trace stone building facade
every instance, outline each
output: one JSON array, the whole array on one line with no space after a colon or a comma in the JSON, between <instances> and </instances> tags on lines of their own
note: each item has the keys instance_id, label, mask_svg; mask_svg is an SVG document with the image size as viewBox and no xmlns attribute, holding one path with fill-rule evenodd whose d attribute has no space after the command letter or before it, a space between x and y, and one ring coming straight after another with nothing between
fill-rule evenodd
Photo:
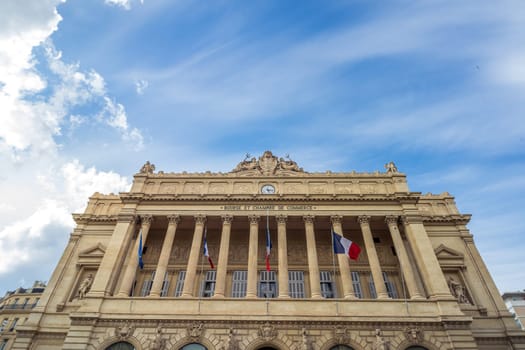
<instances>
[{"instance_id":1,"label":"stone building facade","mask_svg":"<svg viewBox=\"0 0 525 350\"><path fill-rule=\"evenodd\" d=\"M385 172L363 173L308 173L290 159L278 158L268 151L256 159L248 156L229 173L164 173L147 162L135 176L131 191L115 195L93 194L84 213L73 215L77 225L39 303L26 323L18 329L14 349L101 349L267 350L358 350L525 349L525 333L518 328L507 310L466 226L471 216L458 213L453 197L447 194L424 194L409 191L405 175L399 172L393 163L385 164ZM357 261L332 251L333 231L362 247ZM214 268L203 254L205 244ZM267 263L267 247L272 243Z\"/></svg>"}]
</instances>

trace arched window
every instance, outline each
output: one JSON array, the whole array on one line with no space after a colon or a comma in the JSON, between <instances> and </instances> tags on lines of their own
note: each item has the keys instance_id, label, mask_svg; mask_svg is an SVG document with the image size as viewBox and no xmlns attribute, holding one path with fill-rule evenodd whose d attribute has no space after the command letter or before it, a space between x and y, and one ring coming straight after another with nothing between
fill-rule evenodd
<instances>
[{"instance_id":1,"label":"arched window","mask_svg":"<svg viewBox=\"0 0 525 350\"><path fill-rule=\"evenodd\" d=\"M420 346L411 346L406 349L407 350L428 350L427 348Z\"/></svg>"},{"instance_id":2,"label":"arched window","mask_svg":"<svg viewBox=\"0 0 525 350\"><path fill-rule=\"evenodd\" d=\"M131 344L127 342L119 342L115 343L106 348L106 350L135 350L135 347Z\"/></svg>"},{"instance_id":3,"label":"arched window","mask_svg":"<svg viewBox=\"0 0 525 350\"><path fill-rule=\"evenodd\" d=\"M182 347L181 350L208 350L203 345L196 343L190 343L192 344L188 344Z\"/></svg>"},{"instance_id":4,"label":"arched window","mask_svg":"<svg viewBox=\"0 0 525 350\"><path fill-rule=\"evenodd\" d=\"M337 345L329 349L332 350L352 350L354 349L350 347L345 345Z\"/></svg>"}]
</instances>

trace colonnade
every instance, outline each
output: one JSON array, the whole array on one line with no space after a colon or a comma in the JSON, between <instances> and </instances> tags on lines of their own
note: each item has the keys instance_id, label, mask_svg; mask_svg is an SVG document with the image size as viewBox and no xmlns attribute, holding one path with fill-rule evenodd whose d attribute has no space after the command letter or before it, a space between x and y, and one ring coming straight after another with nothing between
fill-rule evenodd
<instances>
[{"instance_id":1,"label":"colonnade","mask_svg":"<svg viewBox=\"0 0 525 350\"><path fill-rule=\"evenodd\" d=\"M410 246L417 251L414 255L429 297L450 294L443 277L435 278L439 264L433 253L431 243L421 223L411 223L405 218L403 223ZM400 234L398 225L399 217L391 215L384 218L389 230L399 263L402 276L411 299L419 299L424 298L418 287L414 269ZM371 216L361 215L356 218L361 230L371 273L378 299L385 299L389 298L383 278L381 267L370 226ZM168 226L162 246L149 296L159 298L180 218L180 215L168 215ZM303 216L310 283L311 298L316 299L322 298L320 283L320 276L314 227L315 216L311 215ZM206 219L205 215L196 215L193 237L187 265L182 297L193 297L195 281ZM249 218L249 233L246 298L257 298L259 224L260 217L252 214ZM223 215L219 254L217 264L216 281L214 298L225 298L231 228L233 215ZM288 255L286 229L287 216L278 214L275 218L277 225L277 246L279 289L278 298L289 298L288 283ZM138 262L137 253L139 243L137 239L123 269L123 276L116 295L121 297L129 295L135 276ZM351 277L349 261L347 256L339 254L337 259L340 272L343 295L345 299L355 298L355 292ZM151 215L141 216L142 239L145 245L150 230L152 219ZM343 216L335 215L330 217L331 223L335 232L344 236L342 225Z\"/></svg>"}]
</instances>

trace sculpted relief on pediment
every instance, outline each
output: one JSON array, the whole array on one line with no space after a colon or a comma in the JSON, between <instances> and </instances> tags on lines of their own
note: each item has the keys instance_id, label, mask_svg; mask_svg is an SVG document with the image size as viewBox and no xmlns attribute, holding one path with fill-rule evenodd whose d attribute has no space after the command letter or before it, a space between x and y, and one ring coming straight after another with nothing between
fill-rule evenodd
<instances>
[{"instance_id":1,"label":"sculpted relief on pediment","mask_svg":"<svg viewBox=\"0 0 525 350\"><path fill-rule=\"evenodd\" d=\"M292 160L288 156L285 158L279 158L273 155L271 151L265 151L258 159L247 154L244 160L239 163L231 172L244 176L261 175L267 176L278 175L291 175L299 173L304 173L304 170L298 166L296 162Z\"/></svg>"}]
</instances>

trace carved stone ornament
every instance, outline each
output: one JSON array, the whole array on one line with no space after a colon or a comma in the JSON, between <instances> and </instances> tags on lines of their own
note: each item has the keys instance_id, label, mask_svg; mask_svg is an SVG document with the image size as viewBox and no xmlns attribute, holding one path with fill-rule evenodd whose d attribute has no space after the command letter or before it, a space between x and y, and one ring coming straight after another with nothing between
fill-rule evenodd
<instances>
[{"instance_id":1,"label":"carved stone ornament","mask_svg":"<svg viewBox=\"0 0 525 350\"><path fill-rule=\"evenodd\" d=\"M373 344L373 350L389 350L389 346L388 342L384 340L383 334L381 330L376 328L375 333L376 338Z\"/></svg>"},{"instance_id":2,"label":"carved stone ornament","mask_svg":"<svg viewBox=\"0 0 525 350\"><path fill-rule=\"evenodd\" d=\"M163 350L165 346L166 341L167 340L163 338L162 333L162 327L159 325L156 329L156 333L150 343L150 349L155 350Z\"/></svg>"},{"instance_id":3,"label":"carved stone ornament","mask_svg":"<svg viewBox=\"0 0 525 350\"><path fill-rule=\"evenodd\" d=\"M202 335L203 330L204 326L203 323L199 322L194 322L188 326L187 329L187 335L194 340L195 340L199 339Z\"/></svg>"},{"instance_id":4,"label":"carved stone ornament","mask_svg":"<svg viewBox=\"0 0 525 350\"><path fill-rule=\"evenodd\" d=\"M408 341L412 342L413 343L420 343L423 339L423 332L420 328L416 327L408 327L406 328L405 329L405 333Z\"/></svg>"},{"instance_id":5,"label":"carved stone ornament","mask_svg":"<svg viewBox=\"0 0 525 350\"><path fill-rule=\"evenodd\" d=\"M132 336L135 328L134 327L131 323L127 322L121 325L116 327L116 335L122 340L124 340Z\"/></svg>"},{"instance_id":6,"label":"carved stone ornament","mask_svg":"<svg viewBox=\"0 0 525 350\"><path fill-rule=\"evenodd\" d=\"M220 350L237 350L238 348L236 342L234 338L234 330L233 328L229 328L227 337L221 342Z\"/></svg>"},{"instance_id":7,"label":"carved stone ornament","mask_svg":"<svg viewBox=\"0 0 525 350\"><path fill-rule=\"evenodd\" d=\"M276 337L277 335L277 331L273 325L272 325L268 322L264 323L266 324L261 325L258 331L258 335L266 341L270 341Z\"/></svg>"},{"instance_id":8,"label":"carved stone ornament","mask_svg":"<svg viewBox=\"0 0 525 350\"><path fill-rule=\"evenodd\" d=\"M398 173L398 170L394 162L393 161L389 161L391 162L385 164L384 166L386 170L387 173Z\"/></svg>"},{"instance_id":9,"label":"carved stone ornament","mask_svg":"<svg viewBox=\"0 0 525 350\"><path fill-rule=\"evenodd\" d=\"M298 173L304 173L304 170L298 166L296 162L292 160L287 155L286 159L274 156L271 151L266 151L257 159L247 154L244 160L243 160L230 172L245 176L256 175L263 175L267 176L276 175L292 175Z\"/></svg>"},{"instance_id":10,"label":"carved stone ornament","mask_svg":"<svg viewBox=\"0 0 525 350\"><path fill-rule=\"evenodd\" d=\"M303 327L301 331L302 338L301 343L300 349L303 350L310 350L309 340L308 337L306 328Z\"/></svg>"},{"instance_id":11,"label":"carved stone ornament","mask_svg":"<svg viewBox=\"0 0 525 350\"><path fill-rule=\"evenodd\" d=\"M86 278L82 281L78 289L77 295L78 293L78 299L82 300L90 289L93 282L93 274L91 273L89 273Z\"/></svg>"},{"instance_id":12,"label":"carved stone ornament","mask_svg":"<svg viewBox=\"0 0 525 350\"><path fill-rule=\"evenodd\" d=\"M334 329L334 339L335 339L337 343L339 343L343 344L347 342L348 338L347 332L347 328L343 326L335 326Z\"/></svg>"},{"instance_id":13,"label":"carved stone ornament","mask_svg":"<svg viewBox=\"0 0 525 350\"><path fill-rule=\"evenodd\" d=\"M151 162L147 161L146 162L142 167L140 170L140 173L145 174L153 174L153 173L155 169L155 165L150 163Z\"/></svg>"}]
</instances>

